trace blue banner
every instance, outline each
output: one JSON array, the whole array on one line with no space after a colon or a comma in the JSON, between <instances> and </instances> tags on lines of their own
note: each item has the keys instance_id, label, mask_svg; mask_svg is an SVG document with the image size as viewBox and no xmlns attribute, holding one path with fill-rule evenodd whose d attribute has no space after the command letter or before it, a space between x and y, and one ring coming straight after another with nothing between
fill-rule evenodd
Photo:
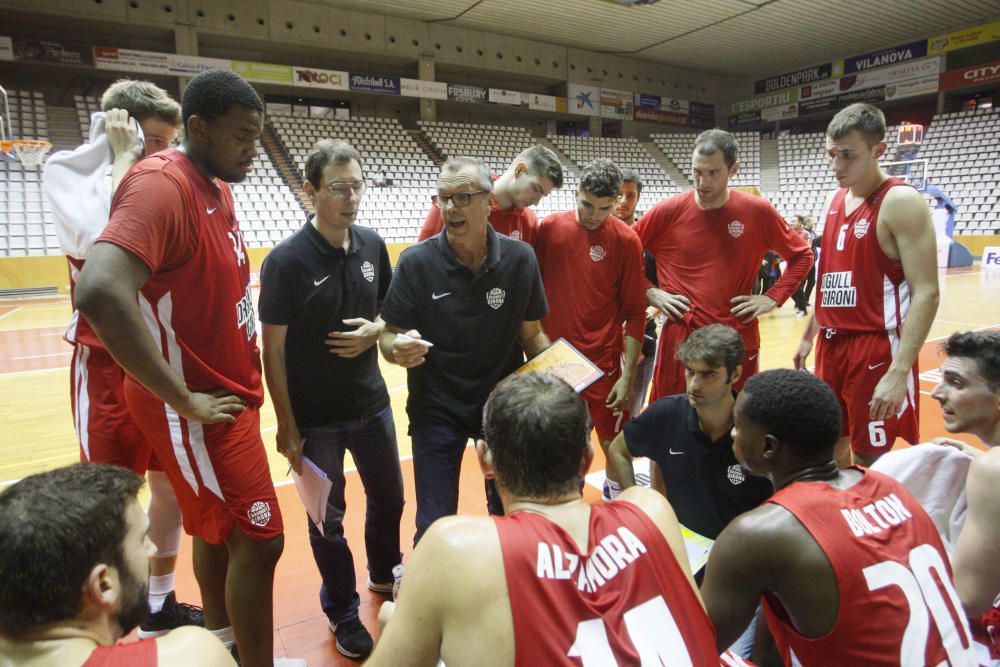
<instances>
[{"instance_id":1,"label":"blue banner","mask_svg":"<svg viewBox=\"0 0 1000 667\"><path fill-rule=\"evenodd\" d=\"M844 59L844 73L848 74L901 63L910 60L927 56L928 46L927 39L907 44L888 48L873 52Z\"/></svg>"},{"instance_id":2,"label":"blue banner","mask_svg":"<svg viewBox=\"0 0 1000 667\"><path fill-rule=\"evenodd\" d=\"M351 91L379 93L396 95L400 95L400 78L377 75L355 73L351 73L349 77L349 86Z\"/></svg>"}]
</instances>

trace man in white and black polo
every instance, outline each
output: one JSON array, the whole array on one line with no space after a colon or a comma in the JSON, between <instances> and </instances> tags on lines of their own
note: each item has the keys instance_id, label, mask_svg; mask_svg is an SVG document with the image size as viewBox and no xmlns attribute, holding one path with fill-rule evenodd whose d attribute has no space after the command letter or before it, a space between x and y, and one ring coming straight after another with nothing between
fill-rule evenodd
<instances>
[{"instance_id":1,"label":"man in white and black polo","mask_svg":"<svg viewBox=\"0 0 1000 667\"><path fill-rule=\"evenodd\" d=\"M322 578L320 598L341 654L361 659L372 650L372 638L358 618L359 601L352 554L344 537L343 522L345 511L344 451L349 449L365 488L367 499L365 539L369 573L368 587L376 592L391 593L394 579L391 569L400 562L400 521L403 505L403 489L393 415L374 346L384 325L377 315L393 275L384 240L373 230L354 225L365 188L359 153L344 141L325 140L318 143L306 161L304 189L317 211L300 230L274 248L262 265L260 315L263 326L263 357L268 388L278 419L277 448L301 474L304 456L321 468L333 484L321 530L309 521L310 544Z\"/></svg>"},{"instance_id":2,"label":"man in white and black polo","mask_svg":"<svg viewBox=\"0 0 1000 667\"><path fill-rule=\"evenodd\" d=\"M617 470L623 489L635 484L630 455L646 457L655 462L664 492L682 525L697 533L714 540L726 525L738 515L756 507L774 493L769 480L751 476L740 465L733 454L731 433L735 395L732 386L739 378L744 352L742 338L733 328L720 324L713 324L694 331L678 349L676 357L685 367L686 393L661 398L628 423L609 448L609 464Z\"/></svg>"},{"instance_id":3,"label":"man in white and black polo","mask_svg":"<svg viewBox=\"0 0 1000 667\"><path fill-rule=\"evenodd\" d=\"M495 384L549 344L539 322L548 310L539 269L531 245L497 234L486 219L491 209L492 178L481 159L454 156L443 165L434 202L441 210L445 223L445 230L402 253L381 313L386 325L379 344L386 359L408 369L407 411L410 423L417 504L415 544L433 520L457 512L460 464L468 439L481 435L482 407ZM490 513L503 513L497 496L488 491Z\"/></svg>"}]
</instances>

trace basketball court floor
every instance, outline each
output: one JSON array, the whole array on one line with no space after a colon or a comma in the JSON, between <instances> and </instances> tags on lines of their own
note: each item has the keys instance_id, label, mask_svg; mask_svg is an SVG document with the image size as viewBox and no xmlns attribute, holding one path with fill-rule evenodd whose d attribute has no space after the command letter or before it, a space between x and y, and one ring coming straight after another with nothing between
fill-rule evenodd
<instances>
[{"instance_id":1,"label":"basketball court floor","mask_svg":"<svg viewBox=\"0 0 1000 667\"><path fill-rule=\"evenodd\" d=\"M69 402L69 365L72 349L60 338L71 311L67 297L0 301L0 421L0 487L33 473L78 461ZM275 654L307 659L312 667L357 664L338 654L318 601L319 579L308 542L305 514L288 473L288 464L274 447L275 417L269 402L262 408L262 432L285 523L285 550L277 569L275 584ZM1000 272L968 268L941 271L941 304L920 358L921 436L925 440L944 434L938 405L928 396L938 378L940 340L957 330L1000 328ZM403 551L408 555L412 541L415 506L405 404L407 392L405 370L383 363L382 369L391 397L396 422L407 501L401 527ZM806 320L795 316L791 302L761 319L761 369L789 367ZM347 473L348 511L344 529L355 553L358 582L366 582L363 542L364 494L356 472ZM483 484L471 447L463 460L460 512L486 514ZM196 604L200 595L191 570L189 541L185 539L179 560L177 582L178 598ZM362 589L361 619L377 635L376 613L384 597ZM597 502L599 490L588 485L586 499ZM605 466L599 449L592 471Z\"/></svg>"}]
</instances>

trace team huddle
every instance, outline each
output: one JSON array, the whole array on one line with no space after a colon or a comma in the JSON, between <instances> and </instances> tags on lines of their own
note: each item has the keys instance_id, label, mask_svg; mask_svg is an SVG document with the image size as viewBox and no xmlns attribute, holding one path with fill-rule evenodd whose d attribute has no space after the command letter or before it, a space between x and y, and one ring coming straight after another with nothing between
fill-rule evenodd
<instances>
[{"instance_id":1,"label":"team huddle","mask_svg":"<svg viewBox=\"0 0 1000 667\"><path fill-rule=\"evenodd\" d=\"M692 153L693 188L637 214L642 175L600 158L579 170L576 208L539 219L531 208L565 181L558 156L542 146L526 149L498 176L476 157L448 157L418 243L403 251L393 269L384 239L356 223L367 185L360 153L344 140L322 140L306 159L303 189L316 214L268 254L261 269L257 326L247 253L228 184L245 180L257 151L265 107L251 86L232 71L210 70L190 80L180 105L151 83L121 80L106 92L86 145L52 156L44 173L73 280L72 399L82 464L28 477L0 495L0 665L304 665L306 661L273 657L273 575L285 538L260 426L265 384L277 418L276 445L297 475L324 477L331 485L321 518L310 514L308 537L321 579L319 600L340 654L376 665L796 665L1000 665L1000 448L1000 372L1000 331L954 333L943 345L942 379L934 391L948 432L974 434L988 451L950 439L892 451L897 438L918 444L917 360L939 304L935 237L927 206L919 191L881 171L886 119L870 104L854 104L837 113L827 129L827 159L840 187L826 199L820 257L765 199L728 187L740 167L736 138L721 129L699 134ZM790 368L760 372L760 320L798 291L815 263L816 303ZM366 494L364 543L370 591L383 595L378 643L361 621L354 557L345 537L345 452L350 452ZM389 395L377 354L407 371L407 412L417 508L412 550L402 574L403 477ZM554 375L513 372L559 339L567 341L602 373L579 394ZM489 516L458 515L461 462L471 438L482 471ZM203 608L176 601L172 579L182 528L190 535ZM585 503L581 489L594 457L593 431L607 461L602 503ZM760 294L753 293L762 259L770 251L787 262L781 277ZM681 527L714 541L704 567L692 569ZM637 484L633 457L650 459L650 489ZM137 502L144 475L152 497L147 515ZM115 643L138 626L138 642ZM37 585L63 571L58 587ZM806 367L818 334L814 370ZM168 148L182 125L183 143Z\"/></svg>"}]
</instances>

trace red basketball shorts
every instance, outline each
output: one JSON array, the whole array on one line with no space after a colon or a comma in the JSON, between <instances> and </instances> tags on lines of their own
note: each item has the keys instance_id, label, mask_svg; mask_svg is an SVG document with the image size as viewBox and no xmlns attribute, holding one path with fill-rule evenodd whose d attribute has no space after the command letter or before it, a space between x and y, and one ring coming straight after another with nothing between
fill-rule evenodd
<instances>
[{"instance_id":1,"label":"red basketball shorts","mask_svg":"<svg viewBox=\"0 0 1000 667\"><path fill-rule=\"evenodd\" d=\"M283 533L283 524L260 431L259 409L249 407L237 416L234 424L203 424L185 419L129 377L125 384L125 393L129 408L152 445L171 483L181 509L185 531L212 544L220 544L228 538L234 526L253 539L267 540Z\"/></svg>"},{"instance_id":2,"label":"red basketball shorts","mask_svg":"<svg viewBox=\"0 0 1000 667\"><path fill-rule=\"evenodd\" d=\"M593 425L601 441L611 441L621 430L622 426L629 418L628 410L613 412L606 405L607 398L615 383L621 376L621 369L619 368L604 375L587 388L581 395L587 403Z\"/></svg>"}]
</instances>

